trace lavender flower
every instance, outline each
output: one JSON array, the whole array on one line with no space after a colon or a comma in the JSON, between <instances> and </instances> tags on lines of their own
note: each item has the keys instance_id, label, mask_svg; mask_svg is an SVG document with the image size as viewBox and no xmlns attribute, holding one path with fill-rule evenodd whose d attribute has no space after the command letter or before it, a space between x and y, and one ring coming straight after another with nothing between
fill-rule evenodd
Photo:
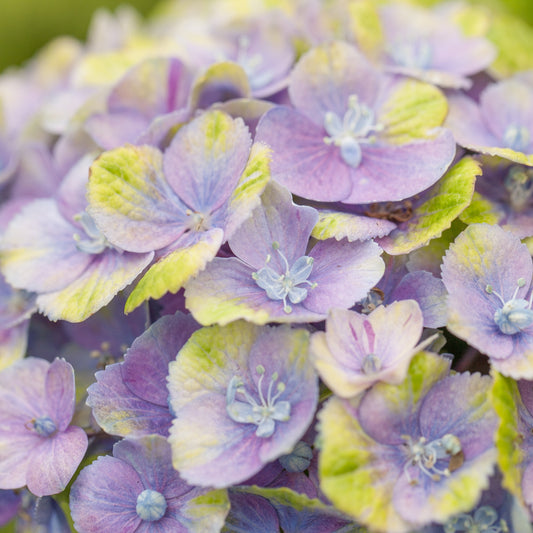
<instances>
[{"instance_id":1,"label":"lavender flower","mask_svg":"<svg viewBox=\"0 0 533 533\"><path fill-rule=\"evenodd\" d=\"M406 380L400 385L377 384L360 398L350 402L336 398L331 399L320 414L320 438L323 443L320 467L322 489L336 506L371 528L392 533L406 532L434 521L443 522L453 515L471 509L486 486L496 458L493 440L497 419L488 401L487 395L492 381L487 376L464 374L448 375L449 363L443 358L422 351L413 358Z\"/></svg>"},{"instance_id":2,"label":"lavender flower","mask_svg":"<svg viewBox=\"0 0 533 533\"><path fill-rule=\"evenodd\" d=\"M269 184L262 196L262 203L228 241L236 258L216 258L194 279L186 285L186 304L198 321L206 325L214 323L225 324L241 317L261 325L269 321L284 322L318 321L324 319L331 307L348 308L364 297L381 276L384 267L379 248L373 241L359 242L338 241L331 239L319 242L309 249L308 242L318 215L314 209L304 206L295 206L287 190L276 184Z\"/></svg>"},{"instance_id":3,"label":"lavender flower","mask_svg":"<svg viewBox=\"0 0 533 533\"><path fill-rule=\"evenodd\" d=\"M114 532L143 533L154 532L177 533L219 533L229 507L225 491L211 492L207 489L195 488L185 483L172 467L169 445L163 437L155 435L134 439L124 439L113 446L113 456L102 456L82 471L72 486L70 497L70 507L76 530L80 533L110 533Z\"/></svg>"},{"instance_id":4,"label":"lavender flower","mask_svg":"<svg viewBox=\"0 0 533 533\"><path fill-rule=\"evenodd\" d=\"M533 275L533 263L527 247L521 243L518 237L496 226L485 224L472 224L464 230L450 247L443 260L442 269L442 279L449 293L448 303L449 309L448 329L483 353L489 356L493 367L504 374L516 378L533 379L533 313L531 306L530 286Z\"/></svg>"},{"instance_id":5,"label":"lavender flower","mask_svg":"<svg viewBox=\"0 0 533 533\"><path fill-rule=\"evenodd\" d=\"M311 353L317 371L333 393L345 398L355 396L379 381L391 383L400 383L405 377L411 358L417 350L416 345L422 333L423 325L422 314L418 305L414 300L405 300L385 306L380 306L366 316L352 311L332 310L329 314L326 323L326 332L316 332L311 339Z\"/></svg>"},{"instance_id":6,"label":"lavender flower","mask_svg":"<svg viewBox=\"0 0 533 533\"><path fill-rule=\"evenodd\" d=\"M69 425L74 413L75 399L74 371L70 364L61 359L55 359L52 364L42 359L30 357L16 362L10 367L0 372L0 488L7 489L19 488L27 485L29 490L38 496L60 493L67 485L83 457L87 447L87 436L81 428Z\"/></svg>"},{"instance_id":7,"label":"lavender flower","mask_svg":"<svg viewBox=\"0 0 533 533\"><path fill-rule=\"evenodd\" d=\"M318 397L317 377L307 361L308 335L305 330L292 330L288 327L258 327L239 320L225 327L204 328L194 333L171 364L169 378L170 404L175 416L169 438L172 448L173 464L188 482L204 486L224 487L241 482L257 472L267 463L291 451L311 423Z\"/></svg>"},{"instance_id":8,"label":"lavender flower","mask_svg":"<svg viewBox=\"0 0 533 533\"><path fill-rule=\"evenodd\" d=\"M446 113L446 104L438 90L422 83L388 78L375 69L354 47L342 42L336 42L312 50L303 56L291 74L289 93L295 109L281 106L268 111L258 125L256 139L269 145L273 151L271 169L273 178L299 196L320 201L340 201L353 204L404 199L426 189L441 177L455 155L455 144L449 131L439 128ZM423 108L430 102L434 105L428 114Z\"/></svg>"}]
</instances>

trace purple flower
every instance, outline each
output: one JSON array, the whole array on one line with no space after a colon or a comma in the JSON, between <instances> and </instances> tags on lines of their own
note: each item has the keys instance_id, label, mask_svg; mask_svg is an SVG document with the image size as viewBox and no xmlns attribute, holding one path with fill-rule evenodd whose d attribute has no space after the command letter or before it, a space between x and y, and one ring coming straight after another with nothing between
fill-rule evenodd
<instances>
[{"instance_id":1,"label":"purple flower","mask_svg":"<svg viewBox=\"0 0 533 533\"><path fill-rule=\"evenodd\" d=\"M448 99L450 108L446 124L451 129L458 144L468 149L486 154L499 156L522 164L533 165L533 87L518 77L491 84L481 93L479 103L460 93L450 95Z\"/></svg>"},{"instance_id":2,"label":"purple flower","mask_svg":"<svg viewBox=\"0 0 533 533\"><path fill-rule=\"evenodd\" d=\"M293 330L286 326L274 327L258 327L243 321L238 321L223 327L216 326L201 329L194 333L171 364L168 381L171 408L176 416L171 427L169 441L172 447L173 463L187 481L197 485L223 487L242 482L260 470L265 464L291 452L312 421L318 397L317 377L307 361L308 335L305 330Z\"/></svg>"},{"instance_id":3,"label":"purple flower","mask_svg":"<svg viewBox=\"0 0 533 533\"><path fill-rule=\"evenodd\" d=\"M287 190L275 184L270 184L262 196L262 203L228 241L236 258L216 258L194 279L186 287L186 305L201 324L225 323L242 318L261 324L271 321L282 322L318 321L324 319L331 307L348 308L364 297L382 275L384 267L379 248L373 241L359 242L338 241L333 239L318 242L310 250L308 246L310 236L317 219L317 212L313 208L294 205Z\"/></svg>"},{"instance_id":4,"label":"purple flower","mask_svg":"<svg viewBox=\"0 0 533 533\"><path fill-rule=\"evenodd\" d=\"M490 357L491 365L503 374L516 378L533 379L533 311L531 305L530 287L533 274L533 263L527 247L521 243L518 237L496 226L485 224L472 224L464 230L450 247L443 260L442 269L442 278L448 292L449 317L447 326L450 331Z\"/></svg>"},{"instance_id":5,"label":"purple flower","mask_svg":"<svg viewBox=\"0 0 533 533\"><path fill-rule=\"evenodd\" d=\"M488 483L496 458L493 438L498 420L487 398L492 382L489 377L476 374L448 374L449 363L445 359L426 352L420 352L412 360L406 379L400 385L377 384L356 400L350 401L332 398L319 415L321 432L319 438L323 444L320 467L322 489L336 506L371 528L379 531L406 532L434 521L443 522L453 515L471 509Z\"/></svg>"},{"instance_id":6,"label":"purple flower","mask_svg":"<svg viewBox=\"0 0 533 533\"><path fill-rule=\"evenodd\" d=\"M340 41L310 50L304 55L291 74L289 92L293 108L279 106L267 112L258 125L256 139L269 145L273 151L271 167L272 177L297 195L317 201L340 201L353 204L404 199L426 189L441 177L455 155L455 144L450 132L439 128L446 111L446 103L439 91L422 83L386 77L377 70L352 46ZM421 101L433 102L434 106L430 115L419 105ZM410 107L416 101L416 111ZM403 115L397 115L401 107ZM424 94L418 101L419 92Z\"/></svg>"},{"instance_id":7,"label":"purple flower","mask_svg":"<svg viewBox=\"0 0 533 533\"><path fill-rule=\"evenodd\" d=\"M166 437L173 417L169 409L166 382L169 362L174 360L177 353L198 326L191 316L180 313L173 316L165 316L160 319L135 340L125 355L124 362L108 365L105 370L96 373L97 382L89 387L87 403L92 409L96 421L108 434L135 437L151 434L159 434Z\"/></svg>"},{"instance_id":8,"label":"purple flower","mask_svg":"<svg viewBox=\"0 0 533 533\"><path fill-rule=\"evenodd\" d=\"M468 37L462 34L461 29L441 12L433 12L408 5L395 4L380 7L380 16L384 35L383 52L383 60L388 71L416 77L443 87L462 88L469 88L472 83L467 77L488 67L495 57L495 49L489 41L481 37Z\"/></svg>"},{"instance_id":9,"label":"purple flower","mask_svg":"<svg viewBox=\"0 0 533 533\"><path fill-rule=\"evenodd\" d=\"M83 457L87 447L87 435L81 428L70 425L75 406L75 395L74 372L72 366L61 359L56 359L51 363L41 359L31 357L18 361L0 373L0 488L8 489L19 488L27 485L29 490L38 496L60 493L67 485Z\"/></svg>"},{"instance_id":10,"label":"purple flower","mask_svg":"<svg viewBox=\"0 0 533 533\"><path fill-rule=\"evenodd\" d=\"M17 513L21 504L21 496L20 494L10 490L0 490L0 526L4 525L12 519Z\"/></svg>"},{"instance_id":11,"label":"purple flower","mask_svg":"<svg viewBox=\"0 0 533 533\"><path fill-rule=\"evenodd\" d=\"M405 300L385 306L380 306L368 315L362 315L352 311L342 310L333 310L329 313L326 323L326 332L316 332L311 338L311 353L318 372L332 392L342 397L353 397L377 382L400 383L405 377L411 359L417 350L417 344L421 336L423 327L423 318L418 304L413 300Z\"/></svg>"},{"instance_id":12,"label":"purple flower","mask_svg":"<svg viewBox=\"0 0 533 533\"><path fill-rule=\"evenodd\" d=\"M113 456L102 456L82 471L72 486L70 494L70 507L76 530L80 533L109 533L113 532L130 533L153 533L157 532L172 533L216 533L220 531L229 507L225 491L211 492L207 489L195 488L184 482L177 471L172 468L170 447L163 437L154 435L135 439L124 439L113 446Z\"/></svg>"}]
</instances>

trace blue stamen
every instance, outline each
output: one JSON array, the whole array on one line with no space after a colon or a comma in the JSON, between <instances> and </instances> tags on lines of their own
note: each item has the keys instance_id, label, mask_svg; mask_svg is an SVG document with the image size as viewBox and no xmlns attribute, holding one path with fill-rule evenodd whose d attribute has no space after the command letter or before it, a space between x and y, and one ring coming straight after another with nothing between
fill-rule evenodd
<instances>
[{"instance_id":1,"label":"blue stamen","mask_svg":"<svg viewBox=\"0 0 533 533\"><path fill-rule=\"evenodd\" d=\"M512 335L520 332L533 324L533 310L531 310L533 299L533 292L528 300L517 298L518 290L525 285L525 280L521 277L517 282L517 286L511 299L506 302L501 295L495 291L491 285L487 285L485 289L488 294L493 294L498 297L503 306L499 309L497 309L494 315L494 320L501 332L507 335Z\"/></svg>"},{"instance_id":2,"label":"blue stamen","mask_svg":"<svg viewBox=\"0 0 533 533\"><path fill-rule=\"evenodd\" d=\"M246 391L242 378L235 376L231 379L226 392L226 410L231 419L240 423L250 423L258 426L255 433L259 437L268 438L275 432L275 421L289 421L291 407L289 401L277 401L285 389L285 383L279 382L276 387L277 392L272 396L274 384L278 379L278 375L275 371L271 377L267 390L267 396L265 400L262 389L265 369L262 365L258 365L256 371L260 377L257 383L259 402ZM236 400L237 392L244 397L245 402Z\"/></svg>"},{"instance_id":3,"label":"blue stamen","mask_svg":"<svg viewBox=\"0 0 533 533\"><path fill-rule=\"evenodd\" d=\"M111 246L104 235L100 232L91 216L85 211L74 216L74 220L80 223L85 233L88 238L84 238L77 233L72 236L76 242L76 248L80 251L91 254L101 254L106 248Z\"/></svg>"},{"instance_id":4,"label":"blue stamen","mask_svg":"<svg viewBox=\"0 0 533 533\"><path fill-rule=\"evenodd\" d=\"M354 168L356 168L360 165L362 158L361 144L366 144L375 142L375 137L370 135L371 132L381 131L384 127L380 124L376 124L373 111L365 104L359 102L357 95L350 95L348 102L348 110L346 111L342 120L336 113L330 112L326 112L324 120L324 127L329 136L324 138L324 142L329 145L332 144L339 147L341 156L345 163Z\"/></svg>"},{"instance_id":5,"label":"blue stamen","mask_svg":"<svg viewBox=\"0 0 533 533\"><path fill-rule=\"evenodd\" d=\"M150 522L154 522L161 519L165 514L167 507L167 503L165 497L159 492L151 489L147 489L138 494L136 505L136 512L141 519Z\"/></svg>"},{"instance_id":6,"label":"blue stamen","mask_svg":"<svg viewBox=\"0 0 533 533\"><path fill-rule=\"evenodd\" d=\"M285 274L280 274L270 267L266 266L252 274L252 277L260 288L264 289L268 297L273 300L282 300L285 313L291 313L292 307L287 304L287 298L294 304L298 304L305 300L308 294L308 290L297 285L306 284L312 289L318 285L307 280L311 273L313 265L313 258L308 256L303 256L297 259L290 268L287 259L279 249L279 245L276 241L272 245L273 249L277 251L283 262L285 269ZM270 263L271 257L269 254L266 259L265 263Z\"/></svg>"},{"instance_id":7,"label":"blue stamen","mask_svg":"<svg viewBox=\"0 0 533 533\"><path fill-rule=\"evenodd\" d=\"M528 148L530 144L531 138L529 130L523 126L518 126L511 123L506 129L503 135L503 143L506 147L519 152L525 152Z\"/></svg>"},{"instance_id":8,"label":"blue stamen","mask_svg":"<svg viewBox=\"0 0 533 533\"><path fill-rule=\"evenodd\" d=\"M33 429L41 436L45 437L49 437L56 433L57 429L56 425L50 417L46 416L41 416L33 421Z\"/></svg>"},{"instance_id":9,"label":"blue stamen","mask_svg":"<svg viewBox=\"0 0 533 533\"><path fill-rule=\"evenodd\" d=\"M508 527L507 523L504 519L500 519L499 524L497 524L498 514L494 508L490 506L482 506L476 510L472 516L468 514L462 513L451 518L444 526L445 533L456 533L460 532L471 533L479 533L483 532L492 533L505 533L511 531Z\"/></svg>"}]
</instances>

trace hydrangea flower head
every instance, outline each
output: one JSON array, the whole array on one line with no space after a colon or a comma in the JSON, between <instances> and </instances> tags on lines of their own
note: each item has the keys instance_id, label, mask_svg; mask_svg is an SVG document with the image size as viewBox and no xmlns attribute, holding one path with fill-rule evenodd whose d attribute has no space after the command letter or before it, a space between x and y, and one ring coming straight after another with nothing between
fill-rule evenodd
<instances>
[{"instance_id":1,"label":"hydrangea flower head","mask_svg":"<svg viewBox=\"0 0 533 533\"><path fill-rule=\"evenodd\" d=\"M340 201L353 204L398 200L411 196L429 187L442 176L454 157L455 143L449 131L439 128L446 114L446 103L441 93L435 88L420 82L390 78L380 73L352 46L342 42L336 42L310 50L303 56L291 74L289 92L294 108L279 106L267 112L258 125L256 139L269 145L273 151L271 167L272 177L296 195L319 201Z\"/></svg>"},{"instance_id":2,"label":"hydrangea flower head","mask_svg":"<svg viewBox=\"0 0 533 533\"><path fill-rule=\"evenodd\" d=\"M229 507L225 491L210 492L206 489L192 487L184 482L177 471L172 468L169 445L162 436L153 435L134 439L124 439L113 446L113 456L102 456L82 471L72 486L70 497L70 506L76 529L79 533L135 532L140 533L156 532L173 533L215 533L220 531Z\"/></svg>"},{"instance_id":3,"label":"hydrangea flower head","mask_svg":"<svg viewBox=\"0 0 533 533\"><path fill-rule=\"evenodd\" d=\"M195 485L222 487L241 482L258 472L266 464L291 451L311 423L318 398L317 378L307 359L308 335L304 330L292 330L287 326L259 327L239 320L224 327L215 326L201 329L194 333L171 364L168 385L170 393L170 406L176 417L171 428L169 440L172 447L173 464L187 481Z\"/></svg>"},{"instance_id":4,"label":"hydrangea flower head","mask_svg":"<svg viewBox=\"0 0 533 533\"><path fill-rule=\"evenodd\" d=\"M533 263L527 247L521 243L518 237L496 226L485 224L472 224L464 230L450 247L444 258L442 266L442 278L449 294L448 302L449 310L448 327L450 331L490 357L492 366L503 374L517 378L533 379L533 312L531 303L530 288L533 275Z\"/></svg>"},{"instance_id":5,"label":"hydrangea flower head","mask_svg":"<svg viewBox=\"0 0 533 533\"><path fill-rule=\"evenodd\" d=\"M67 485L83 457L87 448L87 435L80 427L69 425L74 414L75 400L74 372L71 365L62 359L56 359L51 363L39 358L29 357L16 362L11 366L0 373L0 488L7 489L19 488L27 485L29 490L38 496L60 493Z\"/></svg>"}]
</instances>

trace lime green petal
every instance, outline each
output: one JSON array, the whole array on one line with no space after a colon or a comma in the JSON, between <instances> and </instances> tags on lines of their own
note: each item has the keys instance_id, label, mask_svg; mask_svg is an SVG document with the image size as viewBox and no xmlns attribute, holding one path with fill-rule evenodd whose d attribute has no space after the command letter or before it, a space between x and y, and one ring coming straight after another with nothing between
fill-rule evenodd
<instances>
[{"instance_id":1,"label":"lime green petal","mask_svg":"<svg viewBox=\"0 0 533 533\"><path fill-rule=\"evenodd\" d=\"M470 204L460 215L459 219L466 224L480 223L497 224L502 220L505 214L499 206L475 191Z\"/></svg>"},{"instance_id":2,"label":"lime green petal","mask_svg":"<svg viewBox=\"0 0 533 533\"><path fill-rule=\"evenodd\" d=\"M125 312L129 313L150 298L158 299L168 292L175 293L192 277L205 268L208 262L212 260L218 251L223 240L223 230L216 228L204 233L195 243L172 252L153 265L142 278L130 295L125 306Z\"/></svg>"},{"instance_id":3,"label":"lime green petal","mask_svg":"<svg viewBox=\"0 0 533 533\"><path fill-rule=\"evenodd\" d=\"M383 42L383 31L377 8L375 1L365 0L354 2L350 2L348 6L348 10L350 17L350 26L358 46L368 57L377 57L382 46Z\"/></svg>"},{"instance_id":4,"label":"lime green petal","mask_svg":"<svg viewBox=\"0 0 533 533\"><path fill-rule=\"evenodd\" d=\"M505 377L498 372L494 372L494 381L490 397L494 408L499 418L500 422L495 438L495 442L498 453L498 464L503 476L503 486L523 502L521 483L522 485L523 463L526 455L520 445L524 438L518 427L519 412L517 407L522 403L515 379Z\"/></svg>"},{"instance_id":5,"label":"lime green petal","mask_svg":"<svg viewBox=\"0 0 533 533\"><path fill-rule=\"evenodd\" d=\"M154 253L144 254L123 254L113 251L106 251L93 261L82 275L64 289L59 291L42 294L37 297L37 303L39 310L51 320L61 319L71 322L82 322L104 306L121 290L131 283L150 262Z\"/></svg>"},{"instance_id":6,"label":"lime green petal","mask_svg":"<svg viewBox=\"0 0 533 533\"><path fill-rule=\"evenodd\" d=\"M408 253L426 244L432 239L440 236L444 230L450 228L452 221L460 215L470 203L474 192L476 176L481 174L480 163L469 157L465 157L455 165L424 195L427 199L424 203L415 208L412 219L405 224L404 228L394 230L387 236L379 240L381 247L388 253L392 255L399 255Z\"/></svg>"},{"instance_id":7,"label":"lime green petal","mask_svg":"<svg viewBox=\"0 0 533 533\"><path fill-rule=\"evenodd\" d=\"M249 217L253 209L260 204L260 197L270 178L270 156L271 150L265 143L257 142L252 145L248 162L230 199L228 209L229 215L225 230L225 240L229 239L233 233L244 220Z\"/></svg>"},{"instance_id":8,"label":"lime green petal","mask_svg":"<svg viewBox=\"0 0 533 533\"><path fill-rule=\"evenodd\" d=\"M442 125L448 110L447 100L441 91L434 86L417 80L406 80L398 84L382 108L378 117L379 122L385 126L384 132L380 137L385 139L388 143L401 145L418 139L431 137L431 130Z\"/></svg>"},{"instance_id":9,"label":"lime green petal","mask_svg":"<svg viewBox=\"0 0 533 533\"><path fill-rule=\"evenodd\" d=\"M338 212L326 210L319 210L319 219L312 232L312 237L321 240L325 240L329 238L334 238L339 241L345 238L351 242L358 240L365 240L371 237L380 237L386 235L396 227L395 223L385 220L355 215L348 213Z\"/></svg>"},{"instance_id":10,"label":"lime green petal","mask_svg":"<svg viewBox=\"0 0 533 533\"><path fill-rule=\"evenodd\" d=\"M233 490L244 493L253 494L264 498L270 501L273 505L291 507L299 511L321 511L341 518L350 519L348 517L330 505L325 504L320 500L316 498L310 498L304 494L295 491L287 487L271 488L260 487L255 485L251 486L242 485L233 488Z\"/></svg>"},{"instance_id":11,"label":"lime green petal","mask_svg":"<svg viewBox=\"0 0 533 533\"><path fill-rule=\"evenodd\" d=\"M225 520L230 508L229 498L226 490L215 490L192 499L184 506L180 508L180 513L187 522L188 531L192 533L218 533L224 525Z\"/></svg>"}]
</instances>

